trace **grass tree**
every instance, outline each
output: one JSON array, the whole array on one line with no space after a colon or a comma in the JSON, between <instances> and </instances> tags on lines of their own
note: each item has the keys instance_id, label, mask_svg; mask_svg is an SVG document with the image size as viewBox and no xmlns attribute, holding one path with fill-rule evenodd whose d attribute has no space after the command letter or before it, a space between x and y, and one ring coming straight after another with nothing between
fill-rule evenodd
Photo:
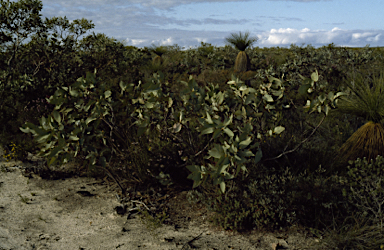
<instances>
[{"instance_id":1,"label":"grass tree","mask_svg":"<svg viewBox=\"0 0 384 250\"><path fill-rule=\"evenodd\" d=\"M168 51L168 47L166 46L160 46L152 45L152 48L151 46L150 51L156 56L153 59L153 64L156 65L160 65L163 61L162 55L166 53Z\"/></svg>"},{"instance_id":2,"label":"grass tree","mask_svg":"<svg viewBox=\"0 0 384 250\"><path fill-rule=\"evenodd\" d=\"M383 126L384 116L384 76L382 72L380 76L371 78L358 75L354 80L347 84L350 90L351 90L350 95L343 97L338 104L338 112L354 115L365 119L367 122L354 133L342 146L338 154L339 163L344 164L351 160L366 157L368 161L375 158L379 155L383 156L384 152L384 130Z\"/></svg>"},{"instance_id":3,"label":"grass tree","mask_svg":"<svg viewBox=\"0 0 384 250\"><path fill-rule=\"evenodd\" d=\"M257 41L257 37L250 37L250 33L248 32L243 33L239 31L238 35L237 33L233 33L228 37L226 39L227 42L232 45L237 49L240 50L236 58L235 65L235 71L238 72L242 72L247 71L248 61L249 61L248 56L245 51L247 48Z\"/></svg>"}]
</instances>

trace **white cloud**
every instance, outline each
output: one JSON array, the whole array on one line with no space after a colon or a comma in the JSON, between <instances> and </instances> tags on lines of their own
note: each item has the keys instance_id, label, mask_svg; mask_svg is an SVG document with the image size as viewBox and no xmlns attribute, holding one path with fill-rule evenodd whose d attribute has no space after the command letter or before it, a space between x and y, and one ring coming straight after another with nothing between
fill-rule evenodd
<instances>
[{"instance_id":1,"label":"white cloud","mask_svg":"<svg viewBox=\"0 0 384 250\"><path fill-rule=\"evenodd\" d=\"M330 31L333 32L341 31L341 29L337 27L334 28Z\"/></svg>"},{"instance_id":2,"label":"white cloud","mask_svg":"<svg viewBox=\"0 0 384 250\"><path fill-rule=\"evenodd\" d=\"M135 46L140 46L142 44L147 42L147 40L141 39L131 39L127 38L126 40L125 38L125 42L130 45Z\"/></svg>"},{"instance_id":3,"label":"white cloud","mask_svg":"<svg viewBox=\"0 0 384 250\"><path fill-rule=\"evenodd\" d=\"M384 30L361 31L345 30L334 28L330 31L322 30L312 30L305 28L301 30L286 28L281 28L279 29L272 29L269 31L263 32L258 36L259 38L258 43L260 47L268 46L288 46L291 44L310 44L314 46L323 46L332 43L343 46L364 46L368 44L372 46L379 46L384 44L383 34L384 36Z\"/></svg>"},{"instance_id":4,"label":"white cloud","mask_svg":"<svg viewBox=\"0 0 384 250\"><path fill-rule=\"evenodd\" d=\"M174 43L174 41L172 37L170 37L166 39L161 41L160 44L161 45L165 45L166 46L175 44Z\"/></svg>"}]
</instances>

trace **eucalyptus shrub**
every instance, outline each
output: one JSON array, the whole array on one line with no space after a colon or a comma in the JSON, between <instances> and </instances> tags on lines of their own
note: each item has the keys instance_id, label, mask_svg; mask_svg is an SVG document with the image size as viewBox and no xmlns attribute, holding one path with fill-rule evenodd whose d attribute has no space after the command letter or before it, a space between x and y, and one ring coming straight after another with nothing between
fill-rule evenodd
<instances>
[{"instance_id":1,"label":"eucalyptus shrub","mask_svg":"<svg viewBox=\"0 0 384 250\"><path fill-rule=\"evenodd\" d=\"M47 117L41 117L40 127L28 122L21 130L26 133L32 133L41 147L41 154L48 158L49 165L57 163L62 164L82 154L91 166L98 166L107 170L114 159L125 154L118 148L126 141L120 127L137 125L137 136L147 136L156 133L177 140L179 144L184 145L180 153L186 167L192 173L187 177L194 182L193 187L197 187L209 178L225 193L225 181L232 179L241 171L247 171L246 165L252 158L255 163L259 162L262 156L260 142L263 138L281 134L286 129L278 124L282 111L289 106L284 98L285 87L288 83L282 79L270 77L268 84L262 84L256 89L248 86L235 77L227 83L229 88L220 91L218 85L210 84L204 88L199 86L192 77L186 82L181 82L185 88L179 93L172 92L162 74L157 74L145 83L131 84L119 82L120 92L110 88L104 83L98 82L95 74L88 73L86 78L80 78L70 87L59 87L53 96L48 99L50 104L55 105L53 112ZM327 113L327 104L335 101L338 96L329 94L326 98L319 97L309 104L309 109ZM316 89L317 73L313 73L311 79L303 78L304 84L301 92ZM207 142L202 145L196 145L190 140L181 139L184 131L190 134L198 134L202 141ZM124 145L127 150L130 145ZM152 137L156 144L156 137Z\"/></svg>"}]
</instances>

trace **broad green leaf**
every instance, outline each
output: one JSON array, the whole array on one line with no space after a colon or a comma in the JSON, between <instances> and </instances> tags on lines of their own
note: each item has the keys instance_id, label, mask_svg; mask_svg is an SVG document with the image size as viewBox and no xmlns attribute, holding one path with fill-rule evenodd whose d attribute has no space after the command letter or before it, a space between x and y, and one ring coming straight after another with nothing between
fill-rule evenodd
<instances>
[{"instance_id":1,"label":"broad green leaf","mask_svg":"<svg viewBox=\"0 0 384 250\"><path fill-rule=\"evenodd\" d=\"M21 127L19 128L22 132L27 133L32 133L35 132L28 127L25 128Z\"/></svg>"},{"instance_id":2,"label":"broad green leaf","mask_svg":"<svg viewBox=\"0 0 384 250\"><path fill-rule=\"evenodd\" d=\"M105 91L104 94L105 98L109 98L111 95L113 93L109 90Z\"/></svg>"},{"instance_id":3,"label":"broad green leaf","mask_svg":"<svg viewBox=\"0 0 384 250\"><path fill-rule=\"evenodd\" d=\"M177 133L181 131L182 128L182 124L178 123L175 123L172 128L173 129L173 133Z\"/></svg>"},{"instance_id":4,"label":"broad green leaf","mask_svg":"<svg viewBox=\"0 0 384 250\"><path fill-rule=\"evenodd\" d=\"M180 111L179 122L182 122L184 118L184 114L183 111Z\"/></svg>"},{"instance_id":5,"label":"broad green leaf","mask_svg":"<svg viewBox=\"0 0 384 250\"><path fill-rule=\"evenodd\" d=\"M122 81L120 81L119 85L122 91L121 93L123 93L126 89L128 85L129 84L127 84Z\"/></svg>"},{"instance_id":6,"label":"broad green leaf","mask_svg":"<svg viewBox=\"0 0 384 250\"><path fill-rule=\"evenodd\" d=\"M48 166L52 165L57 159L56 157L51 157L50 161L48 162Z\"/></svg>"},{"instance_id":7,"label":"broad green leaf","mask_svg":"<svg viewBox=\"0 0 384 250\"><path fill-rule=\"evenodd\" d=\"M169 97L168 100L168 108L170 108L172 106L173 102L172 98Z\"/></svg>"},{"instance_id":8,"label":"broad green leaf","mask_svg":"<svg viewBox=\"0 0 384 250\"><path fill-rule=\"evenodd\" d=\"M239 144L239 148L242 149L246 148L252 141L252 137L249 137L245 140L240 142Z\"/></svg>"},{"instance_id":9,"label":"broad green leaf","mask_svg":"<svg viewBox=\"0 0 384 250\"><path fill-rule=\"evenodd\" d=\"M245 158L238 155L235 155L234 157L236 161L241 163L245 162L246 159Z\"/></svg>"},{"instance_id":10,"label":"broad green leaf","mask_svg":"<svg viewBox=\"0 0 384 250\"><path fill-rule=\"evenodd\" d=\"M263 97L263 99L267 101L268 102L274 102L274 101L271 95L267 94L266 93Z\"/></svg>"},{"instance_id":11,"label":"broad green leaf","mask_svg":"<svg viewBox=\"0 0 384 250\"><path fill-rule=\"evenodd\" d=\"M239 153L242 157L246 157L255 156L252 151L248 150L243 150L245 151L240 151Z\"/></svg>"},{"instance_id":12,"label":"broad green leaf","mask_svg":"<svg viewBox=\"0 0 384 250\"><path fill-rule=\"evenodd\" d=\"M238 150L233 143L232 145L231 143L229 150L230 153L234 153L234 154L238 152Z\"/></svg>"},{"instance_id":13,"label":"broad green leaf","mask_svg":"<svg viewBox=\"0 0 384 250\"><path fill-rule=\"evenodd\" d=\"M275 106L270 104L267 104L265 107L265 109L270 110L275 109Z\"/></svg>"},{"instance_id":14,"label":"broad green leaf","mask_svg":"<svg viewBox=\"0 0 384 250\"><path fill-rule=\"evenodd\" d=\"M79 139L79 137L71 135L72 136L69 136L68 140L73 141L78 141Z\"/></svg>"},{"instance_id":15,"label":"broad green leaf","mask_svg":"<svg viewBox=\"0 0 384 250\"><path fill-rule=\"evenodd\" d=\"M56 110L53 111L53 116L56 122L60 124L61 122L61 117L60 113Z\"/></svg>"},{"instance_id":16,"label":"broad green leaf","mask_svg":"<svg viewBox=\"0 0 384 250\"><path fill-rule=\"evenodd\" d=\"M207 118L204 120L209 124L213 124L212 118L211 117L208 112L206 112Z\"/></svg>"},{"instance_id":17,"label":"broad green leaf","mask_svg":"<svg viewBox=\"0 0 384 250\"><path fill-rule=\"evenodd\" d=\"M324 111L327 116L328 114L330 109L328 105L325 105L324 107Z\"/></svg>"},{"instance_id":18,"label":"broad green leaf","mask_svg":"<svg viewBox=\"0 0 384 250\"><path fill-rule=\"evenodd\" d=\"M147 108L151 109L156 105L152 102L146 102L145 105Z\"/></svg>"},{"instance_id":19,"label":"broad green leaf","mask_svg":"<svg viewBox=\"0 0 384 250\"><path fill-rule=\"evenodd\" d=\"M213 128L215 127L209 127L205 129L201 132L201 135L213 133L215 129Z\"/></svg>"},{"instance_id":20,"label":"broad green leaf","mask_svg":"<svg viewBox=\"0 0 384 250\"><path fill-rule=\"evenodd\" d=\"M261 148L259 148L255 156L255 164L259 162L260 161L262 157L262 153Z\"/></svg>"},{"instance_id":21,"label":"broad green leaf","mask_svg":"<svg viewBox=\"0 0 384 250\"><path fill-rule=\"evenodd\" d=\"M274 128L274 133L277 134L281 134L285 129L285 127L279 126L278 126Z\"/></svg>"},{"instance_id":22,"label":"broad green leaf","mask_svg":"<svg viewBox=\"0 0 384 250\"><path fill-rule=\"evenodd\" d=\"M226 185L225 187L225 182L222 180L219 184L220 186L220 190L221 188L222 193L225 193Z\"/></svg>"},{"instance_id":23,"label":"broad green leaf","mask_svg":"<svg viewBox=\"0 0 384 250\"><path fill-rule=\"evenodd\" d=\"M208 151L208 154L212 157L219 159L224 156L224 151L220 145L216 144L215 144L213 149L212 147L212 149Z\"/></svg>"},{"instance_id":24,"label":"broad green leaf","mask_svg":"<svg viewBox=\"0 0 384 250\"><path fill-rule=\"evenodd\" d=\"M39 143L42 143L46 141L51 135L52 134L48 134L41 136L37 137L36 141Z\"/></svg>"},{"instance_id":25,"label":"broad green leaf","mask_svg":"<svg viewBox=\"0 0 384 250\"><path fill-rule=\"evenodd\" d=\"M74 97L78 97L79 96L79 92L78 91L71 88L70 89L69 94Z\"/></svg>"},{"instance_id":26,"label":"broad green leaf","mask_svg":"<svg viewBox=\"0 0 384 250\"><path fill-rule=\"evenodd\" d=\"M201 170L200 166L196 165L189 165L185 167L192 172L196 172Z\"/></svg>"},{"instance_id":27,"label":"broad green leaf","mask_svg":"<svg viewBox=\"0 0 384 250\"><path fill-rule=\"evenodd\" d=\"M317 70L311 74L311 79L315 82L317 82L319 77L318 72Z\"/></svg>"},{"instance_id":28,"label":"broad green leaf","mask_svg":"<svg viewBox=\"0 0 384 250\"><path fill-rule=\"evenodd\" d=\"M217 104L220 105L223 103L224 99L224 94L221 92L220 91L217 95Z\"/></svg>"},{"instance_id":29,"label":"broad green leaf","mask_svg":"<svg viewBox=\"0 0 384 250\"><path fill-rule=\"evenodd\" d=\"M231 137L235 136L234 135L234 134L229 128L225 128L223 129L226 134Z\"/></svg>"},{"instance_id":30,"label":"broad green leaf","mask_svg":"<svg viewBox=\"0 0 384 250\"><path fill-rule=\"evenodd\" d=\"M90 122L91 122L97 119L97 118L92 117L88 117L85 122L87 126Z\"/></svg>"}]
</instances>

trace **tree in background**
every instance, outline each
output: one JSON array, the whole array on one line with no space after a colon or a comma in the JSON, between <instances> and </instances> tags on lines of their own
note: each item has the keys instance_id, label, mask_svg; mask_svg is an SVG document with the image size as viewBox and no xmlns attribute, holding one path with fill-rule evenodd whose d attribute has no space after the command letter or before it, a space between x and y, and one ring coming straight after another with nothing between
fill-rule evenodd
<instances>
[{"instance_id":1,"label":"tree in background","mask_svg":"<svg viewBox=\"0 0 384 250\"><path fill-rule=\"evenodd\" d=\"M0 126L1 140L7 140L5 134L13 136L20 132L18 127L28 120L32 121L43 115L49 109L45 97L53 94L57 87L71 84L78 78L84 74L88 65L84 65L78 55L78 42L81 36L94 27L91 21L84 19L70 21L65 17L41 18L42 2L38 0L22 0L16 1L0 0L0 100Z\"/></svg>"},{"instance_id":2,"label":"tree in background","mask_svg":"<svg viewBox=\"0 0 384 250\"><path fill-rule=\"evenodd\" d=\"M227 42L232 45L237 49L240 50L236 58L235 65L235 72L243 72L247 71L249 60L248 56L245 51L247 48L257 41L257 37L250 37L250 33L248 32L244 32L246 33L239 32L239 34L233 33L228 37L226 39Z\"/></svg>"}]
</instances>

